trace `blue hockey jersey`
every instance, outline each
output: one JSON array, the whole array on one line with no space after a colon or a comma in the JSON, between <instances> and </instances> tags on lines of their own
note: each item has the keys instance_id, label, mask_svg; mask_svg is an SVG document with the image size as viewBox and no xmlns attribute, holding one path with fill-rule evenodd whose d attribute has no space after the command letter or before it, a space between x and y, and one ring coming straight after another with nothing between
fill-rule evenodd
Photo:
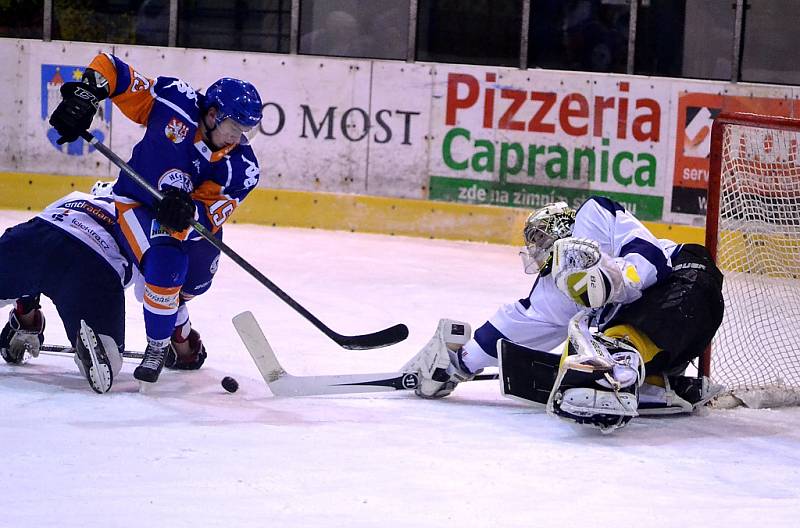
<instances>
[{"instance_id":1,"label":"blue hockey jersey","mask_svg":"<svg viewBox=\"0 0 800 528\"><path fill-rule=\"evenodd\" d=\"M99 54L88 66L99 72L108 80L111 100L131 120L146 126L145 136L134 147L129 164L157 189L174 186L191 193L197 205L200 223L215 233L232 214L244 198L258 184L260 171L254 152L243 136L242 143L214 151L203 141L198 126L201 116L201 100L203 96L182 80L169 77L147 78L117 57L110 54ZM152 205L154 199L122 172L113 189L120 215L138 204ZM134 233L124 233L129 242ZM186 239L186 232L178 238Z\"/></svg>"}]
</instances>

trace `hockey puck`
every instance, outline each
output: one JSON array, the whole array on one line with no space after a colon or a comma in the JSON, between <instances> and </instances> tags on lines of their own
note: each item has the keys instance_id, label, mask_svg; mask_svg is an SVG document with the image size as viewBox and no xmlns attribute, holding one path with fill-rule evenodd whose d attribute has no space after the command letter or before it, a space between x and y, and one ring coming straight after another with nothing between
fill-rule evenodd
<instances>
[{"instance_id":1,"label":"hockey puck","mask_svg":"<svg viewBox=\"0 0 800 528\"><path fill-rule=\"evenodd\" d=\"M229 376L225 376L221 381L221 385L228 393L233 393L237 391L239 386L235 378Z\"/></svg>"}]
</instances>

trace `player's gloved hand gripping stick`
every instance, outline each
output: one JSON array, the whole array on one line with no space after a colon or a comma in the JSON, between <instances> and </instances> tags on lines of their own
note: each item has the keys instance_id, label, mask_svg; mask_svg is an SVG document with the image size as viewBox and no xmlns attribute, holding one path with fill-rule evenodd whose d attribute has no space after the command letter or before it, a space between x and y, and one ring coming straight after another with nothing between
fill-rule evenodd
<instances>
[{"instance_id":1,"label":"player's gloved hand gripping stick","mask_svg":"<svg viewBox=\"0 0 800 528\"><path fill-rule=\"evenodd\" d=\"M193 229L286 303L314 325L318 329L342 347L348 349L369 349L382 347L394 344L403 340L408 336L408 328L403 324L399 324L374 333L352 336L342 335L333 331L307 310L293 299L248 262L215 236L198 221L191 219L188 223ZM152 186L132 168L101 142L93 135L87 131L80 134L83 139L87 141L138 184L160 202L163 198L162 194Z\"/></svg>"}]
</instances>

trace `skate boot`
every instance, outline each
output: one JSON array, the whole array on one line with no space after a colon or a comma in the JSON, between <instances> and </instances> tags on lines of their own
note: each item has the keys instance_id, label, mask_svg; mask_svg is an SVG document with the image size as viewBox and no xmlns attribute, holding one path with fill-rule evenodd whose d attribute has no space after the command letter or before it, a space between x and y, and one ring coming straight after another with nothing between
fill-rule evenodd
<instances>
[{"instance_id":1,"label":"skate boot","mask_svg":"<svg viewBox=\"0 0 800 528\"><path fill-rule=\"evenodd\" d=\"M26 355L33 357L38 357L41 345L44 341L45 316L40 309L38 297L33 298L24 298L17 301L16 306L9 314L9 320L0 334L0 354L7 363L14 364L20 364L26 359ZM24 322L31 319L32 312L32 322Z\"/></svg>"},{"instance_id":2,"label":"skate boot","mask_svg":"<svg viewBox=\"0 0 800 528\"><path fill-rule=\"evenodd\" d=\"M144 357L141 363L134 371L134 377L141 382L156 383L165 363L165 358L168 346L159 347L148 344L146 351L145 349Z\"/></svg>"},{"instance_id":3,"label":"skate boot","mask_svg":"<svg viewBox=\"0 0 800 528\"><path fill-rule=\"evenodd\" d=\"M715 397L721 394L725 390L725 386L713 382L707 377L674 376L669 378L669 382L674 392L680 397L687 401L695 409L703 406Z\"/></svg>"},{"instance_id":4,"label":"skate boot","mask_svg":"<svg viewBox=\"0 0 800 528\"><path fill-rule=\"evenodd\" d=\"M111 388L114 378L121 369L122 359L117 346L113 339L105 335L97 335L82 319L76 343L74 360L80 371L85 376L93 390L99 394L107 392Z\"/></svg>"}]
</instances>

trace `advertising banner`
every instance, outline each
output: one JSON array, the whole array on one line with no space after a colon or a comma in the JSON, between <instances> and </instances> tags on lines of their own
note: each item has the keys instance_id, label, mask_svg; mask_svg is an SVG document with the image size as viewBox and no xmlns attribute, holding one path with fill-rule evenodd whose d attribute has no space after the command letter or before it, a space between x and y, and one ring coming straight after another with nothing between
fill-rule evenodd
<instances>
[{"instance_id":1,"label":"advertising banner","mask_svg":"<svg viewBox=\"0 0 800 528\"><path fill-rule=\"evenodd\" d=\"M800 88L605 74L474 66L153 47L0 39L2 78L10 88L0 95L0 133L4 145L0 152L0 170L113 178L119 172L81 140L60 146L47 118L59 101L62 83L79 79L85 67L99 51L112 52L147 77L165 76L182 78L200 93L219 77L234 77L252 81L262 96L264 117L253 146L261 167L260 186L277 189L358 194L531 209L559 199L578 206L590 194L604 194L622 203L641 219L700 225L704 222L711 123L720 111L800 117ZM103 101L90 130L126 159L144 129L123 116L110 101Z\"/></svg>"},{"instance_id":2,"label":"advertising banner","mask_svg":"<svg viewBox=\"0 0 800 528\"><path fill-rule=\"evenodd\" d=\"M642 219L655 220L662 218L665 190L670 185L666 175L669 84L648 79L576 75L562 72L526 71L492 71L485 68L443 67L439 69L439 94L435 95L431 129L434 140L431 148L430 199L531 208L556 200L579 204L590 194L601 193L617 199Z\"/></svg>"},{"instance_id":3,"label":"advertising banner","mask_svg":"<svg viewBox=\"0 0 800 528\"><path fill-rule=\"evenodd\" d=\"M671 212L675 213L704 216L706 212L706 200L709 177L709 155L712 121L721 112L742 112L766 115L793 117L800 117L800 101L786 97L788 91L784 89L777 91L766 87L750 88L749 93L740 95L736 94L736 89L724 91L728 93L710 93L702 91L702 86L693 86L694 90L677 90L675 97L677 103L676 114L676 139L674 145L674 169L672 187Z\"/></svg>"}]
</instances>

